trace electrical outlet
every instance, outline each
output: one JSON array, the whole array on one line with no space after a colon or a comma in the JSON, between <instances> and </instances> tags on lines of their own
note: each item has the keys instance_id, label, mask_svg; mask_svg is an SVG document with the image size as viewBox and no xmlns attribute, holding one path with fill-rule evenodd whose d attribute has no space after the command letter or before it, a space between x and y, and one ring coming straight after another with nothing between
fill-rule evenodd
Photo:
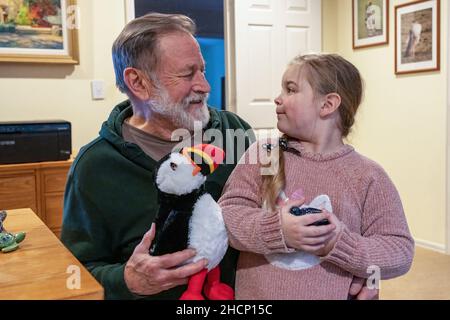
<instances>
[{"instance_id":1,"label":"electrical outlet","mask_svg":"<svg viewBox=\"0 0 450 320\"><path fill-rule=\"evenodd\" d=\"M95 100L104 100L105 98L105 82L102 80L93 80L91 81L91 85L92 99Z\"/></svg>"}]
</instances>

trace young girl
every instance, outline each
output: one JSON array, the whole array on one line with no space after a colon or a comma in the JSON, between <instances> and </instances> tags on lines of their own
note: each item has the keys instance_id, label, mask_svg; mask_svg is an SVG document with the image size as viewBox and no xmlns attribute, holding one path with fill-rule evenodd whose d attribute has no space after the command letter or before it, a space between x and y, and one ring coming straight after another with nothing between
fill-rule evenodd
<instances>
[{"instance_id":1,"label":"young girl","mask_svg":"<svg viewBox=\"0 0 450 320\"><path fill-rule=\"evenodd\" d=\"M375 285L379 279L388 279L405 274L411 266L414 249L414 243L409 231L398 192L386 173L379 165L357 153L351 146L344 144L343 140L349 133L362 98L362 79L357 69L342 57L332 54L298 56L285 71L282 81L282 94L275 100L278 119L278 129L285 135L278 141L255 143L245 154L229 179L219 202L229 234L231 246L241 251L236 278L236 299L347 299L353 277L368 278ZM302 205L322 209L321 213L298 216L290 213L291 208ZM266 167L261 160L265 155L272 159L271 168L279 168L274 175L264 175ZM313 223L328 219L329 224L317 226ZM260 156L256 164L252 163L255 154Z\"/></svg>"}]
</instances>

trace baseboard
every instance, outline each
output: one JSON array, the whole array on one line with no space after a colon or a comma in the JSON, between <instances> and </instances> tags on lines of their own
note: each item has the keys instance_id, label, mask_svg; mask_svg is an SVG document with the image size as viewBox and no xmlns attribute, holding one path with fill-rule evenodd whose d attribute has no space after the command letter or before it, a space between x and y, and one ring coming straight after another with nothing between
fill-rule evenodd
<instances>
[{"instance_id":1,"label":"baseboard","mask_svg":"<svg viewBox=\"0 0 450 320\"><path fill-rule=\"evenodd\" d=\"M445 245L428 241L415 238L415 242L416 246L434 251L445 254L447 253Z\"/></svg>"}]
</instances>

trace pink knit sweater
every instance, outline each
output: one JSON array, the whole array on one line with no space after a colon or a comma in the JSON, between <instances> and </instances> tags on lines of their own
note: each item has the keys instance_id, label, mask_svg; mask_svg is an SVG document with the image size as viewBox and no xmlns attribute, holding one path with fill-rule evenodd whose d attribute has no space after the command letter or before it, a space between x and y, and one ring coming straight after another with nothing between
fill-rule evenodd
<instances>
[{"instance_id":1,"label":"pink knit sweater","mask_svg":"<svg viewBox=\"0 0 450 320\"><path fill-rule=\"evenodd\" d=\"M330 154L313 154L304 150L300 142L290 141L288 145L302 152L300 156L285 151L287 184L285 190L288 197L295 191L302 187L307 204L318 195L325 194L330 197L334 213L344 225L335 246L328 255L320 259L320 263L310 268L301 270L289 270L275 266L269 263L264 255L293 251L286 247L282 232L279 212L268 212L262 208L260 164L249 164L250 155L258 151L265 152L258 143L253 144L244 156L228 180L219 203L222 208L225 222L228 230L231 246L241 251L236 278L236 298L269 300L284 299L347 299L350 285L354 276L365 278L372 276L369 266L378 266L381 271L381 279L387 279L397 277L406 273L410 268L414 252L414 242L409 231L399 195L395 187L385 172L379 165L357 153L352 147L347 145L337 152Z\"/></svg>"}]
</instances>

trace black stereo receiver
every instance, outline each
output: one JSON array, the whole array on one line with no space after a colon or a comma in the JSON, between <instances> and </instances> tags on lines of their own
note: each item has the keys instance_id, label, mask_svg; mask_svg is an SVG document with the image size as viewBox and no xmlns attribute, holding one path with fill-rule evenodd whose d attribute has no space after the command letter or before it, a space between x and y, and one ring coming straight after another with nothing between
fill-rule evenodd
<instances>
[{"instance_id":1,"label":"black stereo receiver","mask_svg":"<svg viewBox=\"0 0 450 320\"><path fill-rule=\"evenodd\" d=\"M36 162L66 160L70 158L72 148L71 143L71 123L63 120L47 120L45 121L7 122L0 122L0 164L10 164L32 162Z\"/></svg>"}]
</instances>

